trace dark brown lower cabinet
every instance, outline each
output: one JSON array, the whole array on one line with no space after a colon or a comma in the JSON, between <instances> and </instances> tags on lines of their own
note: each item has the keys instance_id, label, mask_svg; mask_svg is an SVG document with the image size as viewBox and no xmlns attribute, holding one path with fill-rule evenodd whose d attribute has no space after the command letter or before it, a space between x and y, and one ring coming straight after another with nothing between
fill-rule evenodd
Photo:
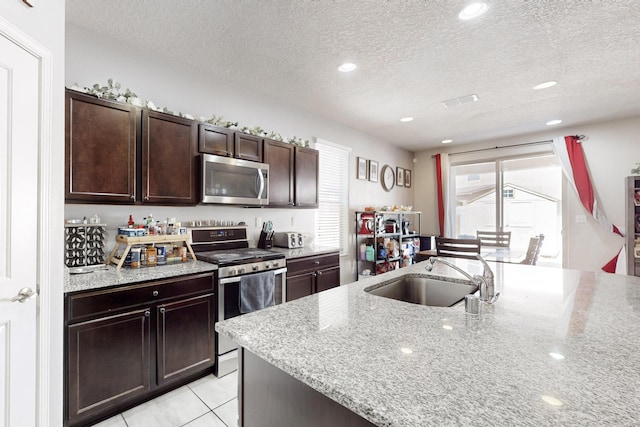
<instances>
[{"instance_id":1,"label":"dark brown lower cabinet","mask_svg":"<svg viewBox=\"0 0 640 427\"><path fill-rule=\"evenodd\" d=\"M287 261L287 301L291 301L296 299L339 286L340 282L340 276L339 255L337 251L335 253L291 259Z\"/></svg>"},{"instance_id":2,"label":"dark brown lower cabinet","mask_svg":"<svg viewBox=\"0 0 640 427\"><path fill-rule=\"evenodd\" d=\"M162 305L157 308L157 343L158 383L163 384L171 381L175 378L202 367L211 367L214 361L212 352L214 343L214 315L212 303L212 294Z\"/></svg>"},{"instance_id":3,"label":"dark brown lower cabinet","mask_svg":"<svg viewBox=\"0 0 640 427\"><path fill-rule=\"evenodd\" d=\"M120 412L211 372L214 364L214 336L215 308L212 273L156 281L119 288L78 293L65 296L65 340L66 344L65 383L65 425L72 426L87 425Z\"/></svg>"},{"instance_id":4,"label":"dark brown lower cabinet","mask_svg":"<svg viewBox=\"0 0 640 427\"><path fill-rule=\"evenodd\" d=\"M69 382L68 405L70 421L76 417L80 418L87 413L94 413L96 408L106 408L142 395L150 391L150 338L151 334L150 323L150 308L146 307L118 315L98 318L77 324L68 327L69 346L68 351L70 361L68 374Z\"/></svg>"}]
</instances>

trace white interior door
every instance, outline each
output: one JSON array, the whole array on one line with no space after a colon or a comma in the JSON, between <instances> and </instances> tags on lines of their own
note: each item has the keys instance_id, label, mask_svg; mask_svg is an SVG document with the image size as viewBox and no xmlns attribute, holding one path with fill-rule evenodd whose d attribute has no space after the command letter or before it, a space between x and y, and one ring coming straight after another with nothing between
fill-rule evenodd
<instances>
[{"instance_id":1,"label":"white interior door","mask_svg":"<svg viewBox=\"0 0 640 427\"><path fill-rule=\"evenodd\" d=\"M0 273L0 426L36 426L36 285L38 209L38 168L39 66L38 59L18 45L0 34Z\"/></svg>"}]
</instances>

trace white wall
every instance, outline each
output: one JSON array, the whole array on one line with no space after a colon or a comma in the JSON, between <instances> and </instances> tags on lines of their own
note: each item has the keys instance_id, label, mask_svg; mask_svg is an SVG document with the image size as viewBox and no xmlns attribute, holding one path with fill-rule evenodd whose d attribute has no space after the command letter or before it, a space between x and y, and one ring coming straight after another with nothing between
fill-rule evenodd
<instances>
[{"instance_id":1,"label":"white wall","mask_svg":"<svg viewBox=\"0 0 640 427\"><path fill-rule=\"evenodd\" d=\"M198 116L210 117L214 114L247 126L260 126L266 130L280 133L284 137L296 136L307 139L319 138L351 148L350 173L350 214L368 205L413 205L413 193L411 189L399 188L388 193L384 192L380 184L357 180L355 169L357 156L378 161L380 168L385 164L412 169L413 153L364 134L343 125L312 114L307 111L216 80L202 73L120 44L68 23L66 38L66 85L91 86L95 83L105 84L110 77L134 91L138 96L152 101L158 106ZM273 220L276 230L285 231L293 230L313 234L315 210L259 209L206 206L182 208L89 205L66 205L65 214L67 218L97 215L114 227L125 222L131 212L138 221L152 211L155 218L175 217L180 220L199 219L228 219L243 220L253 227L257 218ZM354 262L355 246L353 237L350 241L349 256L341 260L343 284L355 280ZM354 225L350 224L349 234L353 235Z\"/></svg>"},{"instance_id":2,"label":"white wall","mask_svg":"<svg viewBox=\"0 0 640 427\"><path fill-rule=\"evenodd\" d=\"M63 385L63 261L62 253L63 241L59 226L63 223L64 177L64 96L63 90L64 80L64 25L65 15L64 0L37 1L32 2L35 7L29 8L22 1L0 1L0 17L19 29L51 53L52 108L51 149L51 176L48 177L52 190L51 198L53 202L48 205L49 218L45 218L44 222L50 224L50 230L40 230L40 233L48 235L50 246L42 250L48 252L52 263L50 276L42 278L38 285L40 290L39 307L39 343L50 342L47 348L38 348L38 362L40 366L49 366L49 372L39 372L38 409L37 418L39 425L61 425L63 417L62 405ZM34 258L37 251L34 247Z\"/></svg>"},{"instance_id":3,"label":"white wall","mask_svg":"<svg viewBox=\"0 0 640 427\"><path fill-rule=\"evenodd\" d=\"M625 228L625 178L640 160L640 146L637 141L640 130L640 116L627 119L574 126L547 132L462 146L443 146L441 150L433 150L416 153L417 163L415 181L425 184L415 190L415 206L427 214L423 216L423 230L438 235L436 183L435 178L435 160L430 157L438 152L457 152L475 149L546 140L559 136L582 134L588 138L581 142L597 196L607 218L621 229ZM576 223L576 216L585 214L576 194L569 188L564 191L563 211L565 221L563 235L564 267L590 271L597 271L618 253L624 242L622 238L603 230L597 222L588 215L586 223Z\"/></svg>"}]
</instances>

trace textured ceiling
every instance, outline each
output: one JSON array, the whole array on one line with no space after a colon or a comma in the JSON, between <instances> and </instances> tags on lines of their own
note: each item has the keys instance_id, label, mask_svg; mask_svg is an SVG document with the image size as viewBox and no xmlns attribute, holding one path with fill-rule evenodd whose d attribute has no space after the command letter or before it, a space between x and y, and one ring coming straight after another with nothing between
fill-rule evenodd
<instances>
[{"instance_id":1,"label":"textured ceiling","mask_svg":"<svg viewBox=\"0 0 640 427\"><path fill-rule=\"evenodd\" d=\"M571 127L585 123L633 116L640 113L640 0L488 0L490 11L475 21L460 21L456 16L468 0L180 0L66 0L67 21L100 34L181 62L225 82L261 92L414 151L436 147L442 139L452 139L458 144L549 130L546 121L558 118ZM440 102L476 93L480 101L447 109ZM346 60L358 64L357 70L348 74L337 73L336 67ZM556 79L560 84L550 89L533 91L534 84ZM414 122L399 123L400 117L413 116Z\"/></svg>"}]
</instances>

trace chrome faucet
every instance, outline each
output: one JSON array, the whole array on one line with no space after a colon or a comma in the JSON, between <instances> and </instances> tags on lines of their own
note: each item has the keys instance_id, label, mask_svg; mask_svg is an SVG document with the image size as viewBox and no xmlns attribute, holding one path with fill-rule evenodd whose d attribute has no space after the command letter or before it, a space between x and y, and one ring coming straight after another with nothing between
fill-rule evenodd
<instances>
[{"instance_id":1,"label":"chrome faucet","mask_svg":"<svg viewBox=\"0 0 640 427\"><path fill-rule=\"evenodd\" d=\"M496 294L495 289L494 274L488 264L479 254L475 256L482 262L484 268L483 275L478 275L472 276L457 266L440 257L431 257L425 269L430 272L433 269L435 262L440 262L454 269L469 279L470 281L478 286L480 293L479 298L483 301L488 301L489 303L493 303L497 300L499 293Z\"/></svg>"}]
</instances>

